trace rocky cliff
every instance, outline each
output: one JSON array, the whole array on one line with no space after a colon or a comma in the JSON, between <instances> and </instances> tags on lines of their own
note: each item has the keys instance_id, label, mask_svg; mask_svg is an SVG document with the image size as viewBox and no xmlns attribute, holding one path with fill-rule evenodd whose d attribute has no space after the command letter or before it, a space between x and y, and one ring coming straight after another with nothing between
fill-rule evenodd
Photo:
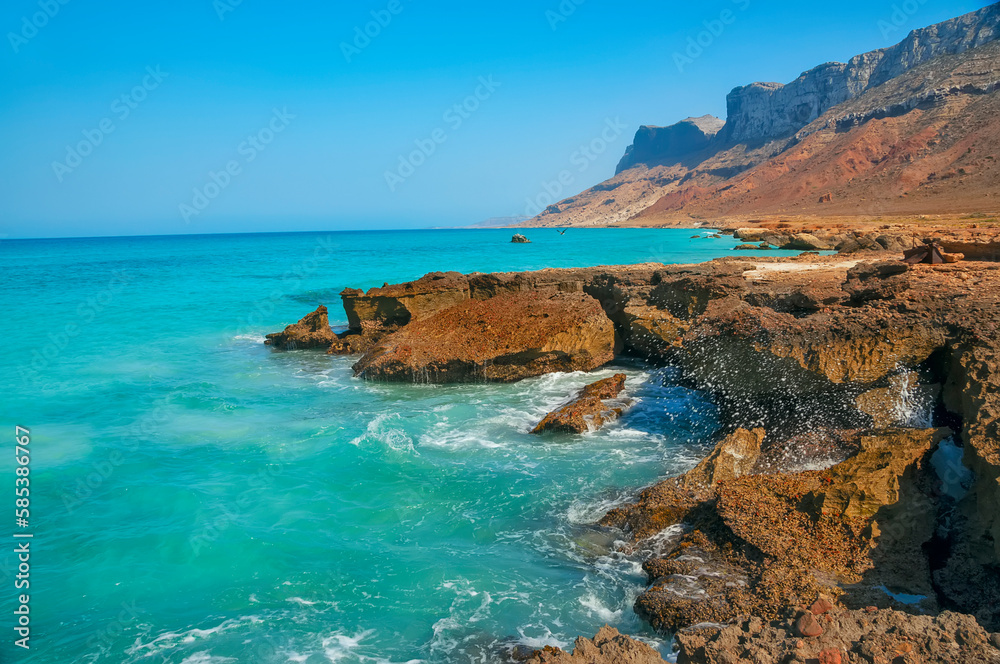
<instances>
[{"instance_id":1,"label":"rocky cliff","mask_svg":"<svg viewBox=\"0 0 1000 664\"><path fill-rule=\"evenodd\" d=\"M913 33L896 46L859 55L847 63L828 63L807 72L790 84L758 83L734 90L728 98L729 114L724 128L707 118L689 119L671 127L641 127L613 178L575 196L553 203L540 215L524 223L534 226L689 226L709 220L755 219L772 215L784 217L886 216L975 213L995 217L1000 204L1000 19L1000 3Z\"/></svg>"},{"instance_id":2,"label":"rocky cliff","mask_svg":"<svg viewBox=\"0 0 1000 664\"><path fill-rule=\"evenodd\" d=\"M668 127L644 126L640 127L636 134L632 145L628 147L616 170L616 174L637 165L674 164L694 155L710 146L714 138L725 125L725 121L710 115L706 115L698 118L689 118Z\"/></svg>"},{"instance_id":3,"label":"rocky cliff","mask_svg":"<svg viewBox=\"0 0 1000 664\"><path fill-rule=\"evenodd\" d=\"M827 63L805 72L787 86L777 83L756 83L734 89L727 98L726 138L738 143L751 143L771 140L793 134L821 116L830 109L907 72L914 67L941 55L955 55L1000 38L1000 4L995 4L974 12L912 32L900 43L853 57L846 63Z\"/></svg>"}]
</instances>

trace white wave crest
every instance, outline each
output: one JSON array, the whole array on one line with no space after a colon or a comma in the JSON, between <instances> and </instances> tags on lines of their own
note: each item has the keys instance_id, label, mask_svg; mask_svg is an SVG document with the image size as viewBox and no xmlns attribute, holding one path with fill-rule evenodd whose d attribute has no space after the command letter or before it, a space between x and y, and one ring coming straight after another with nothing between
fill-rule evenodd
<instances>
[{"instance_id":1,"label":"white wave crest","mask_svg":"<svg viewBox=\"0 0 1000 664\"><path fill-rule=\"evenodd\" d=\"M366 443L374 443L378 446L395 452L419 455L413 443L413 439L409 436L403 428L392 424L401 420L399 413L382 413L375 416L367 425L365 433L351 440L350 444L360 448Z\"/></svg>"},{"instance_id":2,"label":"white wave crest","mask_svg":"<svg viewBox=\"0 0 1000 664\"><path fill-rule=\"evenodd\" d=\"M608 624L613 624L617 623L621 620L623 612L621 609L613 610L605 606L594 593L589 593L579 599L580 604L587 609L591 615Z\"/></svg>"},{"instance_id":3,"label":"white wave crest","mask_svg":"<svg viewBox=\"0 0 1000 664\"><path fill-rule=\"evenodd\" d=\"M237 660L232 658L212 656L206 651L195 653L181 661L181 664L224 664L230 662L236 662Z\"/></svg>"}]
</instances>

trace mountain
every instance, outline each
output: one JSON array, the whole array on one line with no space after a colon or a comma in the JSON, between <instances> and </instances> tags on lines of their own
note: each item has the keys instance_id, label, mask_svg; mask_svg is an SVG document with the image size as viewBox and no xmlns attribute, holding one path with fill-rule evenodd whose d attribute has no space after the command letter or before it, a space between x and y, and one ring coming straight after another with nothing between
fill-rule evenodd
<instances>
[{"instance_id":1,"label":"mountain","mask_svg":"<svg viewBox=\"0 0 1000 664\"><path fill-rule=\"evenodd\" d=\"M756 83L734 89L727 98L727 121L709 116L687 119L668 127L641 126L611 179L551 206L524 225L545 226L690 224L692 218L746 217L772 214L825 216L931 214L990 212L1000 207L1000 2L979 10L911 33L897 45L856 56L847 63L828 63L807 71L790 84Z\"/></svg>"}]
</instances>

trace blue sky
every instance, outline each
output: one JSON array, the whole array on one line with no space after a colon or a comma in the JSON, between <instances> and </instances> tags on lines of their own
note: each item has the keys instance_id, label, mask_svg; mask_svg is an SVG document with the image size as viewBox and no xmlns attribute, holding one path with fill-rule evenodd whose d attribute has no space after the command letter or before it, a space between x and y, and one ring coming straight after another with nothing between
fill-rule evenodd
<instances>
[{"instance_id":1,"label":"blue sky","mask_svg":"<svg viewBox=\"0 0 1000 664\"><path fill-rule=\"evenodd\" d=\"M567 168L574 173L561 198L608 178L639 124L669 124L690 115L725 114L725 94L735 86L759 80L789 82L806 68L897 42L910 30L977 9L989 3L928 0L845 0L837 4L719 0L697 3L594 0L470 2L411 0L276 3L259 0L180 0L158 3L99 0L7 0L0 11L0 128L4 149L0 159L0 237L31 237L424 227L469 224L490 217L522 214ZM700 33L704 51L679 66L676 59Z\"/></svg>"}]
</instances>

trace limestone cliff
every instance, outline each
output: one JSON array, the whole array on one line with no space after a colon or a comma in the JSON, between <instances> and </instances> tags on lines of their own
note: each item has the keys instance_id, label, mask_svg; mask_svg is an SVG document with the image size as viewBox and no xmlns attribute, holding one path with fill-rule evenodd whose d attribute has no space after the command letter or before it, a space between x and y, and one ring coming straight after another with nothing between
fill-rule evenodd
<instances>
[{"instance_id":1,"label":"limestone cliff","mask_svg":"<svg viewBox=\"0 0 1000 664\"><path fill-rule=\"evenodd\" d=\"M978 11L912 32L900 43L853 57L846 63L826 63L803 73L794 81L786 85L775 83L756 83L734 89L727 97L728 116L725 131L726 138L739 143L748 143L775 139L793 134L818 118L828 110L886 82L937 56L958 54L1000 38L1000 4L994 4Z\"/></svg>"},{"instance_id":2,"label":"limestone cliff","mask_svg":"<svg viewBox=\"0 0 1000 664\"><path fill-rule=\"evenodd\" d=\"M807 71L790 84L758 83L734 89L728 97L728 116L724 126L710 116L685 120L669 127L641 127L612 178L582 193L551 204L525 226L689 226L713 220L752 220L772 215L814 217L978 213L992 217L1000 205L1000 24L1000 3L914 32L897 45L856 56L846 63L828 63Z\"/></svg>"},{"instance_id":3,"label":"limestone cliff","mask_svg":"<svg viewBox=\"0 0 1000 664\"><path fill-rule=\"evenodd\" d=\"M632 145L628 147L616 170L616 174L640 164L651 165L657 163L677 163L709 147L713 139L724 126L726 122L709 114L698 118L688 118L668 127L644 126L640 127L636 134Z\"/></svg>"}]
</instances>

